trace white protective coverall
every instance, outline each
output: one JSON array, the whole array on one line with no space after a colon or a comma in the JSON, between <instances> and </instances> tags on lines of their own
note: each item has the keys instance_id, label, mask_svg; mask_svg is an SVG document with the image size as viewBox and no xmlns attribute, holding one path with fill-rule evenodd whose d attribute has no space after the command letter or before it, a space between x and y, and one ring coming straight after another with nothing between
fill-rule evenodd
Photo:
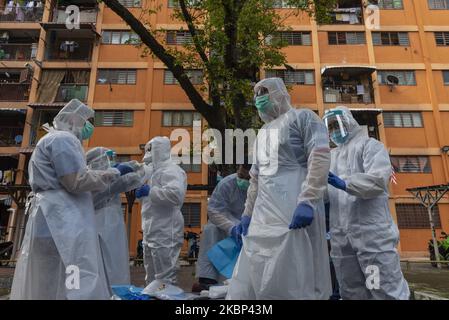
<instances>
[{"instance_id":1,"label":"white protective coverall","mask_svg":"<svg viewBox=\"0 0 449 320\"><path fill-rule=\"evenodd\" d=\"M91 192L105 189L121 174L116 168L102 171L89 170L86 166L86 161L81 143L81 133L86 120L94 116L94 111L76 99L70 101L56 116L53 123L55 127L38 142L29 162L29 182L35 196L29 208L29 214L25 234L12 285L11 299L109 299L111 295L105 275L94 218L94 210Z\"/></svg>"},{"instance_id":2,"label":"white protective coverall","mask_svg":"<svg viewBox=\"0 0 449 320\"><path fill-rule=\"evenodd\" d=\"M100 240L101 251L106 270L106 274L110 285L130 285L129 253L127 236L122 207L122 202L120 197L120 193L127 192L142 186L145 172L143 166L139 166L136 162L128 162L136 171L122 176L115 181L105 190L97 192L93 192L93 196L96 224ZM109 158L106 153L109 149L102 147L97 147L90 150L86 155L88 167L93 170L107 170L110 166Z\"/></svg>"},{"instance_id":3,"label":"white protective coverall","mask_svg":"<svg viewBox=\"0 0 449 320\"><path fill-rule=\"evenodd\" d=\"M253 163L250 173L251 178L246 200L244 215L252 215L247 236L243 237L243 247L235 268L226 299L329 299L331 292L331 284L326 237L324 204L322 198L327 186L327 178L330 162L329 142L326 128L319 117L313 111L306 109L292 109L290 102L290 97L281 78L268 78L259 82L254 89L256 94L261 87L268 89L269 97L272 107L264 113L258 112L265 124L258 134ZM310 205L314 211L314 219L309 227L298 229L289 229L295 209L300 202Z\"/></svg>"},{"instance_id":4,"label":"white protective coverall","mask_svg":"<svg viewBox=\"0 0 449 320\"><path fill-rule=\"evenodd\" d=\"M396 249L399 239L399 232L390 214L388 200L388 186L392 170L389 155L383 144L373 138L369 138L356 121L349 110L344 107L338 107L343 113L342 121L349 135L347 141L331 151L331 172L338 176L346 182L346 192L332 186L328 186L330 208L331 255L340 288L340 294L343 299L408 299L410 294L407 282L404 278L400 266L400 259ZM380 288L369 290L366 283L370 275L374 275L375 269L379 271Z\"/></svg>"},{"instance_id":5,"label":"white protective coverall","mask_svg":"<svg viewBox=\"0 0 449 320\"><path fill-rule=\"evenodd\" d=\"M166 137L156 137L149 141L147 145L151 147L151 155L150 159L153 169L148 182L151 188L148 196L141 199L142 205L142 222L143 236L144 264L146 272L146 283L149 284L154 280L158 280L162 282L175 285L177 281L176 275L177 271L177 262L184 239L184 219L181 210L184 200L187 187L187 181L185 172L177 165L172 161L170 152L171 148L170 140Z\"/></svg>"},{"instance_id":6,"label":"white protective coverall","mask_svg":"<svg viewBox=\"0 0 449 320\"><path fill-rule=\"evenodd\" d=\"M215 244L229 236L231 231L232 227L240 223L240 219L244 209L247 191L240 189L237 185L237 173L226 176L220 181L216 187L209 200L208 207L208 214L209 220L202 232L196 275L200 278L206 278L218 281L219 275L216 269L207 257L207 253Z\"/></svg>"}]
</instances>

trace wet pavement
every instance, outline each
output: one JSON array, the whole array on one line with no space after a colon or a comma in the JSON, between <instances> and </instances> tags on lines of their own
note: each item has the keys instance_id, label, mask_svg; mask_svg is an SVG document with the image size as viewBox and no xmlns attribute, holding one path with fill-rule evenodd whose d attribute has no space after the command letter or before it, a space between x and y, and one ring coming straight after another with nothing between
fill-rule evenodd
<instances>
[{"instance_id":1,"label":"wet pavement","mask_svg":"<svg viewBox=\"0 0 449 320\"><path fill-rule=\"evenodd\" d=\"M404 275L410 286L411 290L423 292L436 295L445 298L449 298L449 268L445 267L438 269L427 263L421 263L411 262L401 264ZM178 285L186 292L191 292L192 285L196 281L195 276L195 269L194 265L183 265L179 267L178 278ZM0 267L0 301L9 291L7 286L11 284L14 272L14 268L10 268ZM143 266L131 266L131 283L138 287L145 287L145 272Z\"/></svg>"}]
</instances>

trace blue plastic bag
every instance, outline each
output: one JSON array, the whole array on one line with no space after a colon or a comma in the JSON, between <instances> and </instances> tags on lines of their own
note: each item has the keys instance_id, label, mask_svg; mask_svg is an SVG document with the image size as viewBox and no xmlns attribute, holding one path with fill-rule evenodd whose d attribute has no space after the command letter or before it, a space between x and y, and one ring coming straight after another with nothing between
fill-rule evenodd
<instances>
[{"instance_id":1,"label":"blue plastic bag","mask_svg":"<svg viewBox=\"0 0 449 320\"><path fill-rule=\"evenodd\" d=\"M228 237L214 245L207 253L208 258L221 275L222 275L228 279L232 277L232 274L240 252L241 247L232 237Z\"/></svg>"},{"instance_id":2,"label":"blue plastic bag","mask_svg":"<svg viewBox=\"0 0 449 320\"><path fill-rule=\"evenodd\" d=\"M112 290L114 294L121 298L123 300L149 300L153 299L148 295L142 293L143 288L136 287L132 285L126 285L122 286L112 286Z\"/></svg>"}]
</instances>

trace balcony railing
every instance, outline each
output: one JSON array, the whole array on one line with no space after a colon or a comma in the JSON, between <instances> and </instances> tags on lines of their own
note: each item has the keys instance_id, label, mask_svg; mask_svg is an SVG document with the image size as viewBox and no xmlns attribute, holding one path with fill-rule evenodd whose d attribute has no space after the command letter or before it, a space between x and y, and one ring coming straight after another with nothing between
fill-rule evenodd
<instances>
[{"instance_id":1,"label":"balcony railing","mask_svg":"<svg viewBox=\"0 0 449 320\"><path fill-rule=\"evenodd\" d=\"M29 93L31 85L31 83L0 83L0 101L27 101L29 98Z\"/></svg>"},{"instance_id":2,"label":"balcony railing","mask_svg":"<svg viewBox=\"0 0 449 320\"><path fill-rule=\"evenodd\" d=\"M0 147L20 146L22 139L23 130L24 130L23 126L21 127L14 127L0 126Z\"/></svg>"},{"instance_id":3,"label":"balcony railing","mask_svg":"<svg viewBox=\"0 0 449 320\"><path fill-rule=\"evenodd\" d=\"M90 61L91 59L93 45L91 41L87 41L83 39L83 41L61 41L49 46L46 56L46 60L63 60L86 61Z\"/></svg>"},{"instance_id":4,"label":"balcony railing","mask_svg":"<svg viewBox=\"0 0 449 320\"><path fill-rule=\"evenodd\" d=\"M58 90L57 96L56 97L55 102L68 102L73 99L77 99L81 101L87 101L88 85L66 84L61 84Z\"/></svg>"},{"instance_id":5,"label":"balcony railing","mask_svg":"<svg viewBox=\"0 0 449 320\"><path fill-rule=\"evenodd\" d=\"M7 43L5 44L0 44L0 60L30 60L35 57L36 52L37 48L37 44L11 44Z\"/></svg>"},{"instance_id":6,"label":"balcony railing","mask_svg":"<svg viewBox=\"0 0 449 320\"><path fill-rule=\"evenodd\" d=\"M336 87L325 87L323 94L324 103L341 103L368 104L373 103L372 94L372 89L367 90L364 88L359 87L350 85L343 85Z\"/></svg>"},{"instance_id":7,"label":"balcony railing","mask_svg":"<svg viewBox=\"0 0 449 320\"><path fill-rule=\"evenodd\" d=\"M80 13L80 18L79 22L82 23L96 23L97 16L98 10L97 8L87 8L79 7ZM60 7L54 10L52 22L59 23L66 23L67 18L72 14L74 14L72 12L66 13L66 8Z\"/></svg>"},{"instance_id":8,"label":"balcony railing","mask_svg":"<svg viewBox=\"0 0 449 320\"><path fill-rule=\"evenodd\" d=\"M44 9L43 7L34 7L28 8L25 6L7 6L5 7L0 7L0 22L37 22L42 20L43 13Z\"/></svg>"},{"instance_id":9,"label":"balcony railing","mask_svg":"<svg viewBox=\"0 0 449 320\"><path fill-rule=\"evenodd\" d=\"M345 8L335 9L330 13L331 17L332 24L349 24L353 25L362 24L363 22L363 17L362 10L359 6L355 8Z\"/></svg>"}]
</instances>

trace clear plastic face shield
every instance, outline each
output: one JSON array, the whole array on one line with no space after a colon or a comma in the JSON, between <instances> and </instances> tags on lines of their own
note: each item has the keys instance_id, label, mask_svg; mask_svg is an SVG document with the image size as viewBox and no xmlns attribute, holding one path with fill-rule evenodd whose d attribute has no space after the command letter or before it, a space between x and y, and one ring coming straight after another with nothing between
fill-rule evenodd
<instances>
[{"instance_id":1,"label":"clear plastic face shield","mask_svg":"<svg viewBox=\"0 0 449 320\"><path fill-rule=\"evenodd\" d=\"M90 161L89 162L87 167L91 170L106 170L111 167L111 163L109 159L108 152L111 150L109 150L94 158Z\"/></svg>"},{"instance_id":2,"label":"clear plastic face shield","mask_svg":"<svg viewBox=\"0 0 449 320\"><path fill-rule=\"evenodd\" d=\"M348 119L342 110L331 110L325 113L324 122L328 130L330 138L335 144L340 145L344 143L347 139L349 134L347 129L344 123L348 123Z\"/></svg>"},{"instance_id":3,"label":"clear plastic face shield","mask_svg":"<svg viewBox=\"0 0 449 320\"><path fill-rule=\"evenodd\" d=\"M109 150L106 152L106 156L107 155L111 166L117 165L115 164L117 163L116 160L117 156L115 151L111 150Z\"/></svg>"},{"instance_id":4,"label":"clear plastic face shield","mask_svg":"<svg viewBox=\"0 0 449 320\"><path fill-rule=\"evenodd\" d=\"M152 156L151 152L152 146L150 143L145 149L145 153L143 158L143 162L148 165L149 164L152 162Z\"/></svg>"}]
</instances>

